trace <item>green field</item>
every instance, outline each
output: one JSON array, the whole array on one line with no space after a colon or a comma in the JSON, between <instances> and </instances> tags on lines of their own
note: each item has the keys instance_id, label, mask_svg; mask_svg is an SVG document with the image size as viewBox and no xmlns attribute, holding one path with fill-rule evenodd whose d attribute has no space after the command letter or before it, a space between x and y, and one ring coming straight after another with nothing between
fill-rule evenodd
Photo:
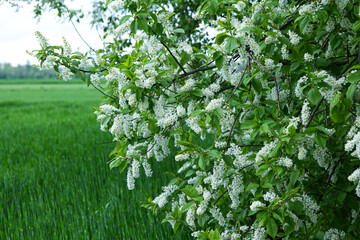
<instances>
[{"instance_id":1,"label":"green field","mask_svg":"<svg viewBox=\"0 0 360 240\"><path fill-rule=\"evenodd\" d=\"M149 197L155 198L161 190L160 188L168 179L163 173L171 170L165 161L154 167L154 177L150 179L143 177L136 181L136 188L133 192L126 189L126 174L120 174L117 169L110 170L108 164L108 154L114 146L109 134L101 132L90 107L100 105L101 95L95 90L87 87L79 82L63 83L56 80L6 80L0 80L0 239L169 239L186 239L186 232L181 236L175 236L169 224L161 224L161 216L153 216L148 210L141 207L139 203Z\"/></svg>"}]
</instances>

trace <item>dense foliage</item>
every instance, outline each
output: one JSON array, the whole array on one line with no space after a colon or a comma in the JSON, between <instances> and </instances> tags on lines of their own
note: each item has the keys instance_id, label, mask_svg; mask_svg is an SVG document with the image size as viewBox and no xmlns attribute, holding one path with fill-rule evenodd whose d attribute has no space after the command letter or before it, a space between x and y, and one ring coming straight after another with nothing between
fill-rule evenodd
<instances>
[{"instance_id":1,"label":"dense foliage","mask_svg":"<svg viewBox=\"0 0 360 240\"><path fill-rule=\"evenodd\" d=\"M102 25L105 32L105 48L87 53L72 52L69 44L64 40L64 46L51 46L43 35L36 33L42 49L33 53L40 61L40 68L54 68L64 80L69 80L75 74L104 93L106 100L96 111L102 130L110 132L117 143L110 166L127 172L128 189L134 189L136 180L143 171L146 176L152 176L151 166L160 161L183 163L162 193L143 205L155 211L161 210L167 213L166 220L176 229L190 228L194 237L201 239L263 239L267 238L306 239L358 239L360 234L359 202L360 198L360 108L359 104L360 60L359 38L360 16L358 0L277 1L273 0L251 1L213 0L199 2L196 12L190 12L193 19L202 22L208 31L218 33L207 42L182 29L182 23L174 4L158 1L117 1L102 2L104 8L99 8L96 16L112 17L111 24ZM103 85L99 79L106 79Z\"/></svg>"}]
</instances>

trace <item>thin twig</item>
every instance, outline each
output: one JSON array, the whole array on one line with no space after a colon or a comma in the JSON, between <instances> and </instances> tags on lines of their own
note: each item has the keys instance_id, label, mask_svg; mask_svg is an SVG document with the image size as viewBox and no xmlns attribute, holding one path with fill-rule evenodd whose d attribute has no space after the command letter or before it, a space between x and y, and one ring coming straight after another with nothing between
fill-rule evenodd
<instances>
[{"instance_id":1,"label":"thin twig","mask_svg":"<svg viewBox=\"0 0 360 240\"><path fill-rule=\"evenodd\" d=\"M307 129L310 124L313 118L316 114L316 112L320 106L324 99L323 97L318 103L316 107L314 109L306 126L305 125L305 129L306 127Z\"/></svg>"},{"instance_id":2,"label":"thin twig","mask_svg":"<svg viewBox=\"0 0 360 240\"><path fill-rule=\"evenodd\" d=\"M164 43L160 40L160 42L167 50L176 62L180 68L181 68L184 73L184 74L188 74L187 73L183 67L177 59L173 54L166 44Z\"/></svg>"},{"instance_id":3,"label":"thin twig","mask_svg":"<svg viewBox=\"0 0 360 240\"><path fill-rule=\"evenodd\" d=\"M108 95L98 88L92 83L91 84L94 88L105 96L107 96L107 97L112 99L116 101L119 100L115 98L109 95Z\"/></svg>"},{"instance_id":4,"label":"thin twig","mask_svg":"<svg viewBox=\"0 0 360 240\"><path fill-rule=\"evenodd\" d=\"M228 189L222 193L215 201L213 205L214 207L218 201L228 192Z\"/></svg>"},{"instance_id":5,"label":"thin twig","mask_svg":"<svg viewBox=\"0 0 360 240\"><path fill-rule=\"evenodd\" d=\"M359 56L355 58L347 65L347 66L341 73L338 77L337 79L340 79L343 75L356 61L359 57Z\"/></svg>"},{"instance_id":6,"label":"thin twig","mask_svg":"<svg viewBox=\"0 0 360 240\"><path fill-rule=\"evenodd\" d=\"M71 21L72 25L79 36L82 40L91 50L95 52L95 51L85 40L79 32L76 27L71 18L70 19L70 23Z\"/></svg>"},{"instance_id":7,"label":"thin twig","mask_svg":"<svg viewBox=\"0 0 360 240\"><path fill-rule=\"evenodd\" d=\"M184 78L190 75L198 72L210 70L216 68L216 65L211 65L213 66L206 67L202 67L191 71L183 74L179 75L179 79L182 78Z\"/></svg>"},{"instance_id":8,"label":"thin twig","mask_svg":"<svg viewBox=\"0 0 360 240\"><path fill-rule=\"evenodd\" d=\"M234 128L235 124L239 117L242 109L240 109L237 114L233 123L229 134L227 140L227 146L229 146L230 138Z\"/></svg>"},{"instance_id":9,"label":"thin twig","mask_svg":"<svg viewBox=\"0 0 360 240\"><path fill-rule=\"evenodd\" d=\"M278 110L281 110L280 105L279 95L279 91L277 81L275 76L262 64L257 60L256 59L252 57L252 60L262 67L268 74L272 76L275 83L275 84L277 99Z\"/></svg>"},{"instance_id":10,"label":"thin twig","mask_svg":"<svg viewBox=\"0 0 360 240\"><path fill-rule=\"evenodd\" d=\"M225 104L229 102L232 97L235 93L236 91L239 87L242 81L243 77L244 77L249 65L248 66L249 61L246 65L246 67L245 67L241 77L237 85L232 93L225 102Z\"/></svg>"}]
</instances>

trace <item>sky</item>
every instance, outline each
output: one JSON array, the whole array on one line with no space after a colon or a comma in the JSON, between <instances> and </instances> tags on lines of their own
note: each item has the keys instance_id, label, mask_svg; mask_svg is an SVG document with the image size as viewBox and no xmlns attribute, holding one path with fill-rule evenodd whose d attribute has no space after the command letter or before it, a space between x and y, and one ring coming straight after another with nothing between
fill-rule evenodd
<instances>
[{"instance_id":1,"label":"sky","mask_svg":"<svg viewBox=\"0 0 360 240\"><path fill-rule=\"evenodd\" d=\"M40 20L34 19L33 9L28 6L17 11L8 4L2 4L0 7L0 63L8 62L14 66L20 64L26 64L28 60L32 64L37 63L36 58L29 56L26 52L26 50L36 50L40 48L35 36L35 31L40 31L49 41L50 45L61 45L63 35L68 41L74 50L87 51L88 49L87 45L83 42L70 22L65 22L59 19L56 15L56 11L52 11L42 16ZM86 18L84 22L78 23L75 22L76 27L80 33L86 40L90 46L96 49L101 48L102 42L99 37L99 33L94 29L90 29L90 20ZM81 7L83 9L89 9L91 6L91 1L87 0L74 0L70 3L73 8Z\"/></svg>"}]
</instances>

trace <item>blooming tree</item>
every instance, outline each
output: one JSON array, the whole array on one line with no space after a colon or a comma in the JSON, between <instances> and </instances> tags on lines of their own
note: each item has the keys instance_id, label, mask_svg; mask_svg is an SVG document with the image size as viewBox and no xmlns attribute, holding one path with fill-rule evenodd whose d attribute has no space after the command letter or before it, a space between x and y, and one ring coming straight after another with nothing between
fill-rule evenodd
<instances>
[{"instance_id":1,"label":"blooming tree","mask_svg":"<svg viewBox=\"0 0 360 240\"><path fill-rule=\"evenodd\" d=\"M95 111L102 130L110 133L117 144L112 154L111 168L116 167L127 174L127 185L130 190L135 190L140 173L152 177L152 166L160 161L179 164L179 168L161 194L143 204L150 209L167 213L165 220L176 230L188 228L196 239L360 239L360 233L360 46L360 0L313 0L303 1L281 0L219 0L193 1L186 15L180 15L179 4L188 1L124 0L94 2L100 6L93 13L95 25L104 31L104 49L92 49L85 53L73 52L65 38L63 46L52 46L42 34L36 33L41 49L31 53L39 59L39 68L55 68L61 79L69 80L76 75L102 92L105 97L104 103ZM182 28L183 18L187 18L186 31ZM206 32L216 34L205 39Z\"/></svg>"}]
</instances>

